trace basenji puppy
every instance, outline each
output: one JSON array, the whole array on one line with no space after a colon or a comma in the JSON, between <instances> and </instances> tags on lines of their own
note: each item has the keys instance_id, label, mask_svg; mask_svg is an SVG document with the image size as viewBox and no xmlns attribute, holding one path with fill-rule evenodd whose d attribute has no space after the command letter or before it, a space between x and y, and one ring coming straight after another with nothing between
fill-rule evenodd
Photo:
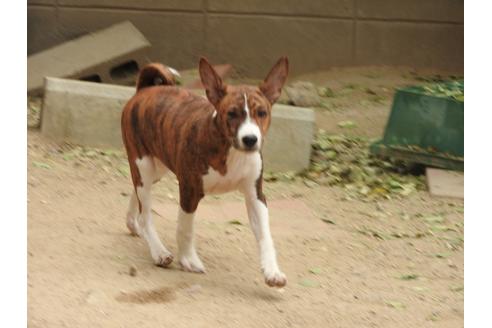
<instances>
[{"instance_id":1,"label":"basenji puppy","mask_svg":"<svg viewBox=\"0 0 492 328\"><path fill-rule=\"evenodd\" d=\"M128 157L134 189L127 214L127 226L132 234L142 236L147 241L151 255L156 265L166 267L173 261L173 256L162 243L154 227L151 212L151 188L166 172L173 171L179 183L180 206L177 227L178 262L184 271L202 273L206 270L195 249L193 221L196 209L204 195L239 190L244 196L250 223L259 247L262 269L267 285L281 287L287 283L286 277L277 264L276 253L270 231L267 203L262 190L262 179L263 167L261 151L271 120L272 106L279 97L288 74L288 59L282 56L259 86L226 85L214 69L205 58L200 58L199 71L202 83L206 91L206 98L175 85L174 71L160 64L149 64L140 71L137 83L137 92L127 103L122 114L122 134Z\"/></svg>"}]
</instances>

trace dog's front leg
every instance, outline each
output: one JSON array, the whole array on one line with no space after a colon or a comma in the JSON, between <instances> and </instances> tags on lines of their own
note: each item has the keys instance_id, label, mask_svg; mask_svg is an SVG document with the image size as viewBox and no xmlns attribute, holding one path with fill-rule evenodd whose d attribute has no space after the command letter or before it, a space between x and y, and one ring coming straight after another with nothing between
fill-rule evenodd
<instances>
[{"instance_id":1,"label":"dog's front leg","mask_svg":"<svg viewBox=\"0 0 492 328\"><path fill-rule=\"evenodd\" d=\"M248 187L244 193L248 215L251 227L258 243L260 254L261 264L261 268L265 277L265 282L270 286L282 287L286 285L287 281L285 274L280 271L276 257L276 253L270 231L269 222L269 215L266 201L261 189L261 183L256 182L255 184Z\"/></svg>"},{"instance_id":2,"label":"dog's front leg","mask_svg":"<svg viewBox=\"0 0 492 328\"><path fill-rule=\"evenodd\" d=\"M178 259L183 270L191 272L204 273L205 269L195 249L194 234L194 218L196 209L200 200L203 196L200 190L197 190L197 186L190 186L188 182L180 181L180 207L178 217L177 231Z\"/></svg>"}]
</instances>

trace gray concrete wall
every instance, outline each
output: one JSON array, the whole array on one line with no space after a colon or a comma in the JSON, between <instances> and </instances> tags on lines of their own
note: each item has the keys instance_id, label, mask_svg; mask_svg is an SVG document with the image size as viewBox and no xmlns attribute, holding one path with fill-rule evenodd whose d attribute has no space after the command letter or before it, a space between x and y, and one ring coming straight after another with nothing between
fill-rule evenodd
<instances>
[{"instance_id":1,"label":"gray concrete wall","mask_svg":"<svg viewBox=\"0 0 492 328\"><path fill-rule=\"evenodd\" d=\"M458 71L463 71L464 35L463 22L464 0L309 0L305 1L285 0L134 0L28 0L28 55L66 41L128 19L146 36L153 45L150 59L163 62L179 69L195 67L200 56L205 55L214 63L232 62L239 74L262 77L279 56L285 54L290 58L294 74L337 66L360 65L399 65L415 67L428 67Z\"/></svg>"}]
</instances>

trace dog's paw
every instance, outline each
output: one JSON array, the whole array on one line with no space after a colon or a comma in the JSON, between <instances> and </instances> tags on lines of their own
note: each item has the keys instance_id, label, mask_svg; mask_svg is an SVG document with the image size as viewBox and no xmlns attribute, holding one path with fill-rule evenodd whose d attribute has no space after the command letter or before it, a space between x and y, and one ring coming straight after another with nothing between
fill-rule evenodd
<instances>
[{"instance_id":1,"label":"dog's paw","mask_svg":"<svg viewBox=\"0 0 492 328\"><path fill-rule=\"evenodd\" d=\"M264 272L265 278L265 282L268 286L273 287L283 287L286 285L287 281L285 274L279 271L274 271L272 272Z\"/></svg>"},{"instance_id":2,"label":"dog's paw","mask_svg":"<svg viewBox=\"0 0 492 328\"><path fill-rule=\"evenodd\" d=\"M162 252L154 258L154 261L156 265L160 267L167 268L172 262L174 258L172 254L168 252L164 252L165 251Z\"/></svg>"},{"instance_id":3,"label":"dog's paw","mask_svg":"<svg viewBox=\"0 0 492 328\"><path fill-rule=\"evenodd\" d=\"M132 236L141 236L141 233L140 228L136 219L132 216L128 215L127 217L126 224L129 231Z\"/></svg>"},{"instance_id":4,"label":"dog's paw","mask_svg":"<svg viewBox=\"0 0 492 328\"><path fill-rule=\"evenodd\" d=\"M201 273L205 273L205 268L203 264L199 258L196 254L191 254L193 255L189 255L185 256L185 255L179 257L179 262L182 269L183 270L188 272Z\"/></svg>"}]
</instances>

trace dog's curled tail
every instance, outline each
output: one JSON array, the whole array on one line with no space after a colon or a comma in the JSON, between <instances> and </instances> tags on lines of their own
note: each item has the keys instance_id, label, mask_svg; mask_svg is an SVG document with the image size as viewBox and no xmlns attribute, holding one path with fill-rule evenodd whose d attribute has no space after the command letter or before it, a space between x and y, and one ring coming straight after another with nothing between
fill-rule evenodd
<instances>
[{"instance_id":1,"label":"dog's curled tail","mask_svg":"<svg viewBox=\"0 0 492 328\"><path fill-rule=\"evenodd\" d=\"M137 92L142 89L147 87L161 85L167 85L169 86L176 85L176 81L175 77L179 77L180 76L179 72L172 68L166 66L159 63L150 63L142 68L139 73L137 79Z\"/></svg>"}]
</instances>

